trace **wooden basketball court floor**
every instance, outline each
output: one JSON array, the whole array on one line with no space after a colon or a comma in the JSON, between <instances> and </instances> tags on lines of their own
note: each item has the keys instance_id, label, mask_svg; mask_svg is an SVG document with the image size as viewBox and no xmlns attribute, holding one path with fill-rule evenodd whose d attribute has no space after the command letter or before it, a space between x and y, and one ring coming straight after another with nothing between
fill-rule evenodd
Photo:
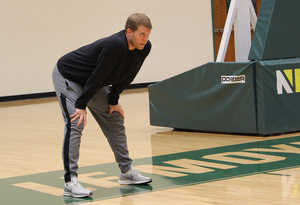
<instances>
[{"instance_id":1,"label":"wooden basketball court floor","mask_svg":"<svg viewBox=\"0 0 300 205\"><path fill-rule=\"evenodd\" d=\"M151 176L153 180L152 184L140 186L121 186L117 184L119 170L106 140L89 112L88 121L82 140L79 167L79 180L83 180L83 185L93 190L94 194L91 198L77 199L63 196L63 172L61 154L63 131L63 123L59 106L55 98L50 98L0 103L0 200L0 205L35 204L84 204L133 205L171 205L178 204L189 205L193 204L208 205L220 204L225 205L266 204L270 205L285 204L300 204L300 133L294 133L267 137L190 132L177 132L169 128L150 126L149 119L148 94L146 89L126 90L122 95L120 103L125 111L125 122L128 138L128 145L135 169L140 169L144 175Z\"/></svg>"}]
</instances>

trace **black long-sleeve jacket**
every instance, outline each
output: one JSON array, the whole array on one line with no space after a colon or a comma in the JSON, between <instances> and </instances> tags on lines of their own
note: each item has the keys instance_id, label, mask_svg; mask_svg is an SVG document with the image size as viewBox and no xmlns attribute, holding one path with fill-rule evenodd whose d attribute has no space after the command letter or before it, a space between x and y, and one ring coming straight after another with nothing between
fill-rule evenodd
<instances>
[{"instance_id":1,"label":"black long-sleeve jacket","mask_svg":"<svg viewBox=\"0 0 300 205\"><path fill-rule=\"evenodd\" d=\"M83 88L83 92L77 100L75 106L76 108L85 109L88 102L96 92L99 89L105 86L113 85L111 91L109 94L109 104L114 105L118 104L119 96L123 90L127 88L134 79L141 67L145 59L148 55L151 49L151 44L149 40L142 51L137 49L130 51L129 49L127 39L125 33L125 29L108 37L100 39L88 45L84 46L65 55L58 60L57 66L62 76L69 80L80 84Z\"/></svg>"}]
</instances>

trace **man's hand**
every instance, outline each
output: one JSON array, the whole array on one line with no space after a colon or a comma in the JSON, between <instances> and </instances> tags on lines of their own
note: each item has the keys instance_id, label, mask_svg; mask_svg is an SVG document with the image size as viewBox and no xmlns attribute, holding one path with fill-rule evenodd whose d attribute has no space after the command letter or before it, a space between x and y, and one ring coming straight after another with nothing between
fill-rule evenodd
<instances>
[{"instance_id":1,"label":"man's hand","mask_svg":"<svg viewBox=\"0 0 300 205\"><path fill-rule=\"evenodd\" d=\"M79 120L77 124L77 126L81 126L80 125L83 121L83 124L84 122L83 127L85 127L87 120L87 114L86 110L79 109L75 108L75 113L70 116L72 118L71 121L72 122L73 122L79 118Z\"/></svg>"},{"instance_id":2,"label":"man's hand","mask_svg":"<svg viewBox=\"0 0 300 205\"><path fill-rule=\"evenodd\" d=\"M118 105L109 105L109 114L113 113L115 111L121 114L124 120L125 118L124 111L122 109L120 104L116 104Z\"/></svg>"}]
</instances>

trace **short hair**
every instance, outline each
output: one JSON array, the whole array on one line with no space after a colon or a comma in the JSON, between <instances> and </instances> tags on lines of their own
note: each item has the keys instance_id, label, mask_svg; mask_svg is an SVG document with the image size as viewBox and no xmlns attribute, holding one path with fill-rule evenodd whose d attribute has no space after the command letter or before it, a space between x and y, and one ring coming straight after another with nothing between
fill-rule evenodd
<instances>
[{"instance_id":1,"label":"short hair","mask_svg":"<svg viewBox=\"0 0 300 205\"><path fill-rule=\"evenodd\" d=\"M133 32L134 32L139 28L137 27L141 25L151 30L152 28L152 26L151 21L149 17L142 13L132 13L128 18L125 25L125 32L128 28Z\"/></svg>"}]
</instances>

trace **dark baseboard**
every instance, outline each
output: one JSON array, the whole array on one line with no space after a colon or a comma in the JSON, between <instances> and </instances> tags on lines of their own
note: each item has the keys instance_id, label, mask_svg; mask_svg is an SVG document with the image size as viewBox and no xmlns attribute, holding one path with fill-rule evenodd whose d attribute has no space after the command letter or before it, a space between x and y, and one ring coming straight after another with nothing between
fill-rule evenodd
<instances>
[{"instance_id":1,"label":"dark baseboard","mask_svg":"<svg viewBox=\"0 0 300 205\"><path fill-rule=\"evenodd\" d=\"M21 100L35 99L42 98L53 97L55 96L55 92L49 92L45 93L41 93L27 94L22 95L8 96L0 97L0 102L16 101Z\"/></svg>"},{"instance_id":2,"label":"dark baseboard","mask_svg":"<svg viewBox=\"0 0 300 205\"><path fill-rule=\"evenodd\" d=\"M55 97L56 95L54 91L52 92L41 93L27 94L22 95L8 96L0 97L0 102L16 101L21 100L35 99L42 98ZM150 83L144 83L136 84L132 84L126 89L132 89L145 88L152 84L156 83L154 82Z\"/></svg>"},{"instance_id":3,"label":"dark baseboard","mask_svg":"<svg viewBox=\"0 0 300 205\"><path fill-rule=\"evenodd\" d=\"M155 83L157 82L152 82L148 83L144 83L134 84L128 85L130 86L126 89L135 89L142 88L146 88L150 85Z\"/></svg>"}]
</instances>

